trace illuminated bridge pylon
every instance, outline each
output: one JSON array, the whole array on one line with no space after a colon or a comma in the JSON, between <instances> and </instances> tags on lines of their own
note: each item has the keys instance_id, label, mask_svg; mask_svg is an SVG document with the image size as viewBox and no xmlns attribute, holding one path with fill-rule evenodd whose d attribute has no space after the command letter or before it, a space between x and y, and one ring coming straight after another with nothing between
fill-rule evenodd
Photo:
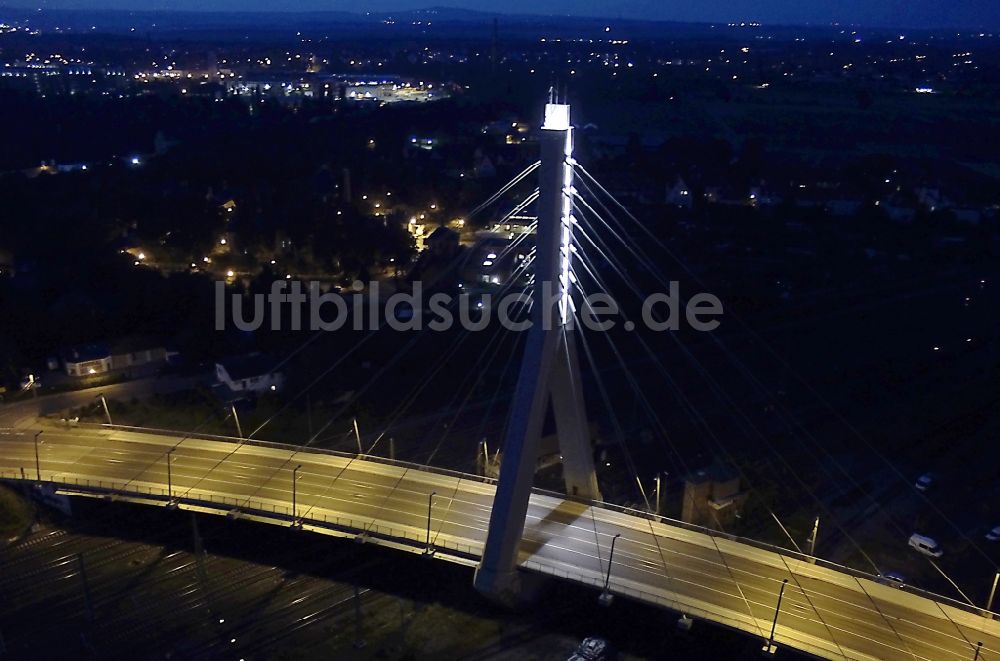
<instances>
[{"instance_id":1,"label":"illuminated bridge pylon","mask_svg":"<svg viewBox=\"0 0 1000 661\"><path fill-rule=\"evenodd\" d=\"M503 446L503 458L485 546L475 579L477 589L500 600L512 602L521 588L517 567L518 553L539 453L543 425L550 403L555 421L567 495L600 501L582 389L574 328L571 289L573 182L573 133L569 104L547 103L540 139L541 155L537 209L538 217L531 329L528 334Z\"/></svg>"}]
</instances>

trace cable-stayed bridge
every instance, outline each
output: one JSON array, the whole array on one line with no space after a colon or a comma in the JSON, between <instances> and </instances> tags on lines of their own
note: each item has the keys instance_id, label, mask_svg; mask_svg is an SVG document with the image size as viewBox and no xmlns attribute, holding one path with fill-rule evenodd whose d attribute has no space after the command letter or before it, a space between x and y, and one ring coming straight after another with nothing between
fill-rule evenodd
<instances>
[{"instance_id":1,"label":"cable-stayed bridge","mask_svg":"<svg viewBox=\"0 0 1000 661\"><path fill-rule=\"evenodd\" d=\"M350 455L318 449L315 443L341 415L335 415L299 447L256 440L264 425L238 438L115 427L22 429L0 432L0 476L75 495L105 497L247 518L392 547L476 567L476 588L500 601L513 602L531 592L539 574L595 586L607 604L613 595L635 599L694 618L713 621L759 637L766 652L785 645L826 658L875 659L986 659L1000 656L1000 623L990 612L947 598L884 584L873 576L810 556L661 517L604 503L595 471L581 369L584 360L597 375L594 341L579 331L583 308L576 288L585 281L607 292L607 275L594 265L600 259L635 295L642 292L612 253L623 247L632 262L656 272L643 248L623 240L619 217L631 217L573 158L573 132L567 105L550 103L540 133L541 158L486 202L494 203L537 170L539 185L503 218L520 217L534 204L534 242L503 289L519 289L534 302L505 430L499 480L433 468L434 451L425 463L404 463L374 456L385 431L367 448ZM566 496L532 488L544 425L550 410L555 423ZM635 402L663 427L650 400L636 387ZM665 372L666 385L696 414L681 385ZM599 399L614 415L613 393L598 382ZM726 455L708 420L699 420L707 437ZM726 398L724 387L710 374L703 375L711 390ZM296 399L337 367L339 361L320 373ZM504 249L515 252L527 233ZM688 349L670 333L680 354ZM631 473L637 471L625 448ZM392 369L391 359L378 373Z\"/></svg>"}]
</instances>

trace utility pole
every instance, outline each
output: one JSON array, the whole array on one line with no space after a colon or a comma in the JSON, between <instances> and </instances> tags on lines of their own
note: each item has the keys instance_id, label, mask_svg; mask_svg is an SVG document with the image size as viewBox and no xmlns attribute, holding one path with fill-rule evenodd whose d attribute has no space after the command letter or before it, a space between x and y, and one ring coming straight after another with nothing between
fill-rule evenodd
<instances>
[{"instance_id":1,"label":"utility pole","mask_svg":"<svg viewBox=\"0 0 1000 661\"><path fill-rule=\"evenodd\" d=\"M431 525L432 507L433 499L437 492L433 491L428 496L427 524L426 535L426 544L425 553L429 555L433 553L433 550L431 546Z\"/></svg>"},{"instance_id":2,"label":"utility pole","mask_svg":"<svg viewBox=\"0 0 1000 661\"><path fill-rule=\"evenodd\" d=\"M34 446L36 469L36 481L41 483L40 470L39 447L39 436L44 432L40 430L34 434Z\"/></svg>"},{"instance_id":3,"label":"utility pole","mask_svg":"<svg viewBox=\"0 0 1000 661\"><path fill-rule=\"evenodd\" d=\"M621 533L616 533L612 540L608 561L605 583L601 594L598 600L599 604L603 606L610 606L613 601L613 596L609 589L611 572L615 547L616 542L619 537L621 537Z\"/></svg>"},{"instance_id":4,"label":"utility pole","mask_svg":"<svg viewBox=\"0 0 1000 661\"><path fill-rule=\"evenodd\" d=\"M772 654L777 650L773 645L774 637L784 591L789 579L783 579L779 593L776 607L769 638L763 650L765 653Z\"/></svg>"}]
</instances>

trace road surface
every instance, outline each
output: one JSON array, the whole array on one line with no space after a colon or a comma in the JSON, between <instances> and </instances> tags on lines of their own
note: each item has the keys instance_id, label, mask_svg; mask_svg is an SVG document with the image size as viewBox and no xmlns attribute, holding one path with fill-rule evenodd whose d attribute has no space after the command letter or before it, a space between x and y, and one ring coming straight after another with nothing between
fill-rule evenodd
<instances>
[{"instance_id":1,"label":"road surface","mask_svg":"<svg viewBox=\"0 0 1000 661\"><path fill-rule=\"evenodd\" d=\"M612 592L743 630L764 640L769 636L782 581L788 579L775 632L775 642L828 658L879 659L971 660L978 642L984 642L979 659L1000 659L1000 621L944 602L935 601L832 568L685 527L658 522L623 512L536 493L531 498L520 559L524 569L602 587L613 536L620 533L613 557L610 582ZM293 474L295 478L296 517L309 529L337 527L341 535L366 532L381 543L399 542L399 547L421 552L427 537L428 501L431 506L430 541L443 559L474 562L485 540L495 486L474 477L444 474L384 462L278 446L265 447L222 440L186 439L177 435L120 430L47 428L38 439L38 464L41 479L62 485L65 490L92 488L115 491L118 497L163 504L168 493L182 505L224 513L237 507L243 516L289 525L292 518ZM0 430L0 477L36 479L34 430ZM166 460L172 447L169 480Z\"/></svg>"},{"instance_id":2,"label":"road surface","mask_svg":"<svg viewBox=\"0 0 1000 661\"><path fill-rule=\"evenodd\" d=\"M166 375L142 378L89 388L59 392L24 398L14 402L0 405L0 427L30 427L38 417L93 404L102 393L110 399L125 400L135 398L142 399L156 395L191 389L200 384L208 381L205 375L189 376Z\"/></svg>"}]
</instances>

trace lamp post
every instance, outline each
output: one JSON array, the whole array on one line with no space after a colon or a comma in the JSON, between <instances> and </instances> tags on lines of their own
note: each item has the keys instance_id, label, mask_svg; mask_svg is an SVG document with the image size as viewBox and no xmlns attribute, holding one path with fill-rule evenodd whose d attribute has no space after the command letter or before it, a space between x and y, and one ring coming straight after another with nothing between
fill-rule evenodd
<instances>
[{"instance_id":1,"label":"lamp post","mask_svg":"<svg viewBox=\"0 0 1000 661\"><path fill-rule=\"evenodd\" d=\"M171 466L172 460L172 454L176 448L170 448L166 453L167 478L168 484L168 507L172 506L173 502L172 491L172 470Z\"/></svg>"},{"instance_id":2,"label":"lamp post","mask_svg":"<svg viewBox=\"0 0 1000 661\"><path fill-rule=\"evenodd\" d=\"M977 642L977 644L975 652L973 659L973 661L978 661L981 651L983 644L983 642L979 641L981 642Z\"/></svg>"},{"instance_id":3,"label":"lamp post","mask_svg":"<svg viewBox=\"0 0 1000 661\"><path fill-rule=\"evenodd\" d=\"M613 596L609 589L611 572L615 547L617 539L621 537L621 533L616 533L612 540L608 561L606 576L604 586L601 594L598 599L598 603L603 606L610 606L613 601Z\"/></svg>"},{"instance_id":4,"label":"lamp post","mask_svg":"<svg viewBox=\"0 0 1000 661\"><path fill-rule=\"evenodd\" d=\"M231 409L234 419L237 430L238 438L242 439L243 437L241 426L236 407L234 401L231 405Z\"/></svg>"},{"instance_id":5,"label":"lamp post","mask_svg":"<svg viewBox=\"0 0 1000 661\"><path fill-rule=\"evenodd\" d=\"M292 519L293 517L292 527L298 527L299 523L297 513L297 472L302 468L300 464L293 469L292 490Z\"/></svg>"},{"instance_id":6,"label":"lamp post","mask_svg":"<svg viewBox=\"0 0 1000 661\"><path fill-rule=\"evenodd\" d=\"M114 425L113 424L108 405L105 397L102 392L98 397L102 403L104 411L106 415L109 427Z\"/></svg>"},{"instance_id":7,"label":"lamp post","mask_svg":"<svg viewBox=\"0 0 1000 661\"><path fill-rule=\"evenodd\" d=\"M662 478L666 477L667 473L657 473L655 479L655 512L657 516L662 515L662 495L661 486Z\"/></svg>"},{"instance_id":8,"label":"lamp post","mask_svg":"<svg viewBox=\"0 0 1000 661\"><path fill-rule=\"evenodd\" d=\"M817 540L820 521L819 515L815 519L813 528L810 536L808 540L809 544L809 555L815 557L815 545Z\"/></svg>"},{"instance_id":9,"label":"lamp post","mask_svg":"<svg viewBox=\"0 0 1000 661\"><path fill-rule=\"evenodd\" d=\"M431 544L431 520L433 499L437 492L433 491L428 496L427 522L426 535L426 546L425 553L430 554L434 553Z\"/></svg>"},{"instance_id":10,"label":"lamp post","mask_svg":"<svg viewBox=\"0 0 1000 661\"><path fill-rule=\"evenodd\" d=\"M39 445L39 436L44 432L40 430L34 434L34 448L36 468L36 481L41 482L40 473Z\"/></svg>"},{"instance_id":11,"label":"lamp post","mask_svg":"<svg viewBox=\"0 0 1000 661\"><path fill-rule=\"evenodd\" d=\"M775 650L773 643L777 623L784 591L789 579L783 579L779 593L769 638L763 650L766 653L773 654Z\"/></svg>"},{"instance_id":12,"label":"lamp post","mask_svg":"<svg viewBox=\"0 0 1000 661\"><path fill-rule=\"evenodd\" d=\"M363 455L364 453L361 440L359 428L356 417L352 419L353 425L353 429L355 436L357 444L358 450L358 455Z\"/></svg>"}]
</instances>

